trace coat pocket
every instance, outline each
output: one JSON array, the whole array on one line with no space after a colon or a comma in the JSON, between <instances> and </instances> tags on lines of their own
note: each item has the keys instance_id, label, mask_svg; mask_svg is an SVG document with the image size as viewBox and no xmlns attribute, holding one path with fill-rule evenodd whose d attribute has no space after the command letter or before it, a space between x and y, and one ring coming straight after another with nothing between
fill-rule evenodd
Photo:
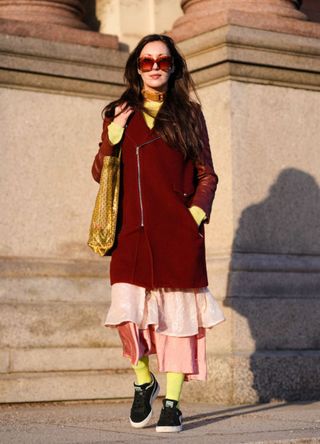
<instances>
[{"instance_id":1,"label":"coat pocket","mask_svg":"<svg viewBox=\"0 0 320 444\"><path fill-rule=\"evenodd\" d=\"M193 195L195 191L195 187L192 185L188 187L181 188L174 184L173 185L173 189L180 197L182 201L186 204L188 204L188 202L191 198Z\"/></svg>"},{"instance_id":2,"label":"coat pocket","mask_svg":"<svg viewBox=\"0 0 320 444\"><path fill-rule=\"evenodd\" d=\"M195 188L193 185L189 187L186 187L182 189L173 184L173 189L177 194L180 198L180 199L183 204L185 211L186 214L187 212L187 216L186 216L189 220L192 226L196 231L199 237L203 238L204 237L202 233L200 231L200 227L197 223L193 216L188 208L192 197L195 192Z\"/></svg>"}]
</instances>

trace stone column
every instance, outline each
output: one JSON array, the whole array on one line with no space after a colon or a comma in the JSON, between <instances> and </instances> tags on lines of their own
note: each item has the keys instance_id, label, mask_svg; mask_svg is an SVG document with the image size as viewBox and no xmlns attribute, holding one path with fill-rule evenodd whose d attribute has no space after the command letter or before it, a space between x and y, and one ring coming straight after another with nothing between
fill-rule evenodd
<instances>
[{"instance_id":1,"label":"stone column","mask_svg":"<svg viewBox=\"0 0 320 444\"><path fill-rule=\"evenodd\" d=\"M185 14L174 22L173 28L168 34L177 41L181 41L208 31L216 29L227 24L233 24L255 28L283 32L292 32L302 35L317 36L319 30L314 28L313 24L309 22L307 16L298 9L300 4L299 0L267 0L263 1L259 0L181 0L181 6Z\"/></svg>"},{"instance_id":2,"label":"stone column","mask_svg":"<svg viewBox=\"0 0 320 444\"><path fill-rule=\"evenodd\" d=\"M0 0L0 17L13 20L20 20L30 22L53 24L74 28L83 29L87 29L87 25L82 20L84 16L84 8L81 0L39 0L35 2L31 0L27 0L22 2L18 0L12 0L10 3L5 0Z\"/></svg>"},{"instance_id":3,"label":"stone column","mask_svg":"<svg viewBox=\"0 0 320 444\"><path fill-rule=\"evenodd\" d=\"M117 49L119 45L117 37L89 30L87 25L84 21L85 9L85 0L40 0L36 1L28 0L13 0L9 2L5 0L0 0L0 33L4 34L17 35L24 37L32 37L69 43L74 43L99 47L103 47Z\"/></svg>"}]
</instances>

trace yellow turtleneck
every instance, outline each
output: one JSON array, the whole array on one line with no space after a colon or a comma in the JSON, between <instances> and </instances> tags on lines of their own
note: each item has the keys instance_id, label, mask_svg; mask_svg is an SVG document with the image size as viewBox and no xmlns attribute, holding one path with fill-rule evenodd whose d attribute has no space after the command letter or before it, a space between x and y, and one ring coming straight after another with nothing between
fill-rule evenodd
<instances>
[{"instance_id":1,"label":"yellow turtleneck","mask_svg":"<svg viewBox=\"0 0 320 444\"><path fill-rule=\"evenodd\" d=\"M149 116L146 112L142 112L148 127L152 129L154 124L154 120L163 102L152 101L147 99L144 104L154 117ZM108 136L110 141L113 145L117 143L121 140L124 130L122 126L112 121L108 126ZM203 209L197 206L191 206L189 209L191 213L198 225L207 217Z\"/></svg>"},{"instance_id":2,"label":"yellow turtleneck","mask_svg":"<svg viewBox=\"0 0 320 444\"><path fill-rule=\"evenodd\" d=\"M154 119L156 116L163 102L152 101L150 100L146 100L145 103L146 108L155 116L153 117L149 116L147 113L143 112L144 117L149 128L152 129L154 124ZM111 122L108 127L108 133L109 139L112 144L114 144L118 143L121 139L123 134L124 128L120 125L114 122Z\"/></svg>"}]
</instances>

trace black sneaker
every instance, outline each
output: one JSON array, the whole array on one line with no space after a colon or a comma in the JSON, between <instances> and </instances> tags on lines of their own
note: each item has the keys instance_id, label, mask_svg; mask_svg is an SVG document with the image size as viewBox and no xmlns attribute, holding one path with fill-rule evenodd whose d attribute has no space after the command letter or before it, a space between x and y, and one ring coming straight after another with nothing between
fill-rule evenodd
<instances>
[{"instance_id":1,"label":"black sneaker","mask_svg":"<svg viewBox=\"0 0 320 444\"><path fill-rule=\"evenodd\" d=\"M159 392L160 388L158 383L153 374L151 372L152 379L151 383L147 383L142 385L138 385L134 383L134 387L135 391L133 403L131 409L130 416L130 420L131 426L137 428L141 428L147 425L152 416L152 403L156 398Z\"/></svg>"},{"instance_id":2,"label":"black sneaker","mask_svg":"<svg viewBox=\"0 0 320 444\"><path fill-rule=\"evenodd\" d=\"M177 407L178 401L167 399L163 399L163 407L161 411L160 417L156 427L156 432L180 432L182 429L182 413Z\"/></svg>"}]
</instances>

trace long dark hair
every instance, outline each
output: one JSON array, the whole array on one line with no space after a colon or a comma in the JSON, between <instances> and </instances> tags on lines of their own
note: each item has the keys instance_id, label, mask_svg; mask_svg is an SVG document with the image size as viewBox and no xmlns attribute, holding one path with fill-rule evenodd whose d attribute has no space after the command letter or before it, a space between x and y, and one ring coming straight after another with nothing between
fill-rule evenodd
<instances>
[{"instance_id":1,"label":"long dark hair","mask_svg":"<svg viewBox=\"0 0 320 444\"><path fill-rule=\"evenodd\" d=\"M149 114L148 110L144 106L144 99L141 92L143 87L143 81L138 72L137 61L143 48L147 43L155 41L161 41L166 44L173 59L174 71L170 76L168 82L168 86L163 104L156 116L154 124L154 129L169 146L182 152L185 158L189 157L194 160L199 159L202 148L201 127L199 124L199 113L201 110L200 100L195 88L195 85L188 71L184 57L180 54L173 41L169 36L162 34L150 34L141 39L134 50L130 54L127 61L124 74L124 78L127 88L119 99L108 104L102 111L104 117L115 118L115 107L125 102L136 110L143 111ZM190 92L193 92L198 101L198 103L190 98Z\"/></svg>"}]
</instances>

